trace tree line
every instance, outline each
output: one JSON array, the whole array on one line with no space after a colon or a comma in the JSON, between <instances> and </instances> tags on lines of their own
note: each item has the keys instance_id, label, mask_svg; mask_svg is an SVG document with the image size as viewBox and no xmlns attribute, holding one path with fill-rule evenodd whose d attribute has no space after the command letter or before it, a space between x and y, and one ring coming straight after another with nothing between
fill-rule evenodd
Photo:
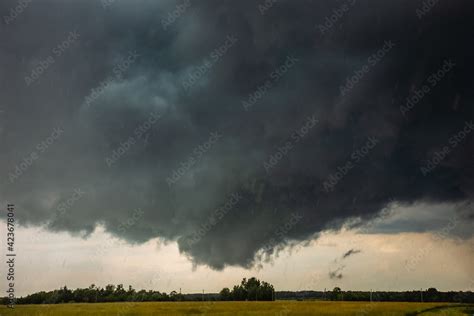
<instances>
[{"instance_id":1,"label":"tree line","mask_svg":"<svg viewBox=\"0 0 474 316\"><path fill-rule=\"evenodd\" d=\"M425 290L411 291L342 291L339 287L335 287L332 291L296 291L298 292L288 291L276 292L276 299L283 300L299 300L312 299L321 300L344 301L359 301L402 302L444 302L467 303L474 303L474 292L470 291L455 291L443 292L439 291L435 288L430 288Z\"/></svg>"},{"instance_id":2,"label":"tree line","mask_svg":"<svg viewBox=\"0 0 474 316\"><path fill-rule=\"evenodd\" d=\"M126 290L122 283L116 286L111 284L101 288L93 284L87 288L79 288L72 290L64 286L57 290L49 291L42 291L22 297L16 299L16 304L51 304L74 303L92 303L115 302L135 302L188 301L216 301L221 300L226 301L230 300L243 301L248 300L269 301L274 299L274 290L273 286L266 282L253 278L247 280L244 278L240 285L234 286L232 290L225 288L218 294L213 293L209 294L182 294L175 291L168 293L151 290L143 290L137 291L130 284ZM8 297L2 298L2 304L8 304Z\"/></svg>"},{"instance_id":3,"label":"tree line","mask_svg":"<svg viewBox=\"0 0 474 316\"><path fill-rule=\"evenodd\" d=\"M126 290L122 284L116 286L109 283L105 288L97 287L93 284L87 288L78 288L74 290L68 289L66 285L60 289L46 292L44 291L39 292L22 297L16 299L16 304L50 304L73 303L91 303L114 302L134 302L165 301L176 301L183 300L182 295L174 291L169 294L163 292L148 290L150 291L143 290L137 291L130 286Z\"/></svg>"},{"instance_id":4,"label":"tree line","mask_svg":"<svg viewBox=\"0 0 474 316\"><path fill-rule=\"evenodd\" d=\"M273 285L253 277L248 280L244 278L239 285L234 285L232 289L224 288L218 293L183 294L173 291L168 293L151 290L136 290L130 285L127 289L121 284L116 286L109 284L104 289L93 284L87 288L78 288L74 290L69 289L65 286L57 290L47 292L43 291L15 299L17 304L45 304L78 303L125 302L150 302L173 301L261 301L286 300L304 300L308 299L317 300L350 301L385 301L408 302L443 302L474 303L474 291L459 291L441 292L432 287L426 290L393 292L394 291L342 291L338 286L331 291L283 291L275 292ZM3 305L8 304L8 297L1 298Z\"/></svg>"}]
</instances>

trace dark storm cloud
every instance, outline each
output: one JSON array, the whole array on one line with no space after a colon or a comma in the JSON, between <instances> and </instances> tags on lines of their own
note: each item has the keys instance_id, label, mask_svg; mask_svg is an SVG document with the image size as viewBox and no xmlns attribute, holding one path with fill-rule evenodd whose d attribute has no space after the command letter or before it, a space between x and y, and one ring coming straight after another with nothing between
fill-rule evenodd
<instances>
[{"instance_id":1,"label":"dark storm cloud","mask_svg":"<svg viewBox=\"0 0 474 316\"><path fill-rule=\"evenodd\" d=\"M406 206L415 203L466 203L473 200L473 137L466 127L473 118L472 4L468 1L440 2L418 14L423 2L403 0L389 2L279 1L263 11L254 1L195 1L185 2L159 1L30 1L17 10L18 1L3 1L0 6L3 23L0 29L0 85L2 89L1 136L2 197L17 204L19 220L26 225L47 225L50 229L89 234L99 223L111 232L131 242L142 242L157 237L177 241L181 251L198 263L220 269L227 265L252 266L257 253L273 254L286 243L306 240L326 229L336 229L352 218L373 219L393 199ZM290 214L297 214L304 219L293 224ZM80 199L73 196L77 191L83 192ZM221 135L213 142L210 135ZM270 160L272 169L263 167Z\"/></svg>"}]
</instances>

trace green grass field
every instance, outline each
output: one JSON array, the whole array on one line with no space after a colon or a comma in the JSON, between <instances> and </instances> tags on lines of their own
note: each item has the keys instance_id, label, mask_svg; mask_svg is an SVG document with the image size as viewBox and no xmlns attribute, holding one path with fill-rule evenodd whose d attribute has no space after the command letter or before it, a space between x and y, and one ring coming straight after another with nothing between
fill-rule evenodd
<instances>
[{"instance_id":1,"label":"green grass field","mask_svg":"<svg viewBox=\"0 0 474 316\"><path fill-rule=\"evenodd\" d=\"M380 315L390 315L394 316L403 315L421 315L425 316L438 315L474 315L474 305L465 305L442 303L396 303L388 302L384 303L352 302L289 301L278 301L274 302L182 302L118 303L81 304L41 305L18 305L13 309L9 309L4 306L0 307L0 315L33 315L42 316L97 315L101 316L110 315L116 316L139 315L248 315L272 315L276 316L297 315L355 315L359 316Z\"/></svg>"}]
</instances>

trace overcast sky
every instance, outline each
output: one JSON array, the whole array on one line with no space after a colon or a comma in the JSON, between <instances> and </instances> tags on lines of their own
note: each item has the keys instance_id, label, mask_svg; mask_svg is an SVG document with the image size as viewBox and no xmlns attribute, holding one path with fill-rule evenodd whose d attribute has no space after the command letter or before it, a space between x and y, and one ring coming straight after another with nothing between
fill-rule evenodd
<instances>
[{"instance_id":1,"label":"overcast sky","mask_svg":"<svg viewBox=\"0 0 474 316\"><path fill-rule=\"evenodd\" d=\"M428 4L421 1L266 1L162 1L138 0L32 1L3 1L0 5L0 76L1 200L16 205L16 219L23 228L18 230L18 277L23 279L22 294L67 284L71 287L96 284L145 282L159 266L159 289L215 290L254 273L283 289L322 288L337 285L352 289L383 288L403 289L436 286L442 289L472 288L474 167L472 51L472 2L461 0ZM321 275L315 285L299 285L314 273ZM124 244L106 243L113 238Z\"/></svg>"}]
</instances>

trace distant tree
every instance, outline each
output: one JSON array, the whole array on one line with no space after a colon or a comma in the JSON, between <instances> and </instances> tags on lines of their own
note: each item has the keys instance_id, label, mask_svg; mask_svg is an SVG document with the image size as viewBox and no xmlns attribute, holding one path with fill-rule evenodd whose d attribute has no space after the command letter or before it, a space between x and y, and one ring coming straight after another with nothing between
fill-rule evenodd
<instances>
[{"instance_id":1,"label":"distant tree","mask_svg":"<svg viewBox=\"0 0 474 316\"><path fill-rule=\"evenodd\" d=\"M247 280L245 277L242 281L240 285L235 285L231 292L228 288L224 288L220 293L219 299L223 300L229 300L242 301L247 300L252 301L270 301L274 299L274 289L272 285L266 282L258 280L254 277Z\"/></svg>"},{"instance_id":2,"label":"distant tree","mask_svg":"<svg viewBox=\"0 0 474 316\"><path fill-rule=\"evenodd\" d=\"M423 298L427 301L434 302L439 300L438 293L438 292L436 288L430 288L426 291L425 298Z\"/></svg>"},{"instance_id":3,"label":"distant tree","mask_svg":"<svg viewBox=\"0 0 474 316\"><path fill-rule=\"evenodd\" d=\"M180 301L181 299L181 297L179 296L182 296L175 291L172 291L169 295L170 299L173 301Z\"/></svg>"},{"instance_id":4,"label":"distant tree","mask_svg":"<svg viewBox=\"0 0 474 316\"><path fill-rule=\"evenodd\" d=\"M247 300L247 292L243 286L241 285L235 285L233 288L232 292L232 296L233 300L238 301L243 301Z\"/></svg>"},{"instance_id":5,"label":"distant tree","mask_svg":"<svg viewBox=\"0 0 474 316\"><path fill-rule=\"evenodd\" d=\"M332 292L331 295L331 300L341 300L342 298L342 292L341 288L337 287L335 287Z\"/></svg>"},{"instance_id":6,"label":"distant tree","mask_svg":"<svg viewBox=\"0 0 474 316\"><path fill-rule=\"evenodd\" d=\"M246 281L245 283L245 278L242 282L242 285L245 289L247 293L247 300L253 300L257 301L258 300L257 293L258 295L258 290L260 286L260 281L254 277L253 277Z\"/></svg>"},{"instance_id":7,"label":"distant tree","mask_svg":"<svg viewBox=\"0 0 474 316\"><path fill-rule=\"evenodd\" d=\"M270 301L274 300L274 288L272 285L268 283L263 281L259 287L257 291L257 296L258 300L266 301Z\"/></svg>"},{"instance_id":8,"label":"distant tree","mask_svg":"<svg viewBox=\"0 0 474 316\"><path fill-rule=\"evenodd\" d=\"M105 291L106 293L104 294L108 295L112 294L115 290L115 285L109 284L107 286L106 284Z\"/></svg>"},{"instance_id":9,"label":"distant tree","mask_svg":"<svg viewBox=\"0 0 474 316\"><path fill-rule=\"evenodd\" d=\"M220 291L219 296L220 300L224 301L228 301L232 300L232 297L231 292L229 288L224 288Z\"/></svg>"}]
</instances>

